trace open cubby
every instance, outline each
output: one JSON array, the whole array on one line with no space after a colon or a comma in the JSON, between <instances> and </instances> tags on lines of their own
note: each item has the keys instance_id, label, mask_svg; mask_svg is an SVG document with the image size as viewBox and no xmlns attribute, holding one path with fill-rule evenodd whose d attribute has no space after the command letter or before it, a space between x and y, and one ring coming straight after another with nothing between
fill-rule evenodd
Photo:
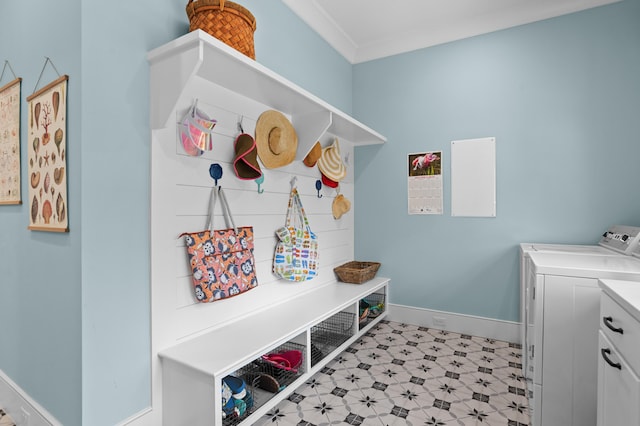
<instances>
[{"instance_id":1,"label":"open cubby","mask_svg":"<svg viewBox=\"0 0 640 426\"><path fill-rule=\"evenodd\" d=\"M290 367L283 364L270 361L261 356L256 358L236 371L232 376L242 379L246 383L247 397L243 398L247 409L240 415L229 415L223 414L223 426L237 426L259 408L267 403L278 393L284 390L306 372L306 346L301 344L289 341L268 352L264 356L275 355L290 352L300 353L299 363Z\"/></svg>"},{"instance_id":2,"label":"open cubby","mask_svg":"<svg viewBox=\"0 0 640 426\"><path fill-rule=\"evenodd\" d=\"M241 423L255 411L257 402L255 388L246 383L245 388L246 395L242 399L242 408L237 411L227 414L224 407L223 410L222 420L223 426L234 426ZM230 403L232 409L236 406L235 399L232 399ZM238 375L231 375L235 377L241 377Z\"/></svg>"},{"instance_id":3,"label":"open cubby","mask_svg":"<svg viewBox=\"0 0 640 426\"><path fill-rule=\"evenodd\" d=\"M292 342L288 342L269 352L264 356L275 355L292 351L301 353L300 364L288 366L283 363L269 360L262 356L255 359L241 369L240 376L253 387L267 392L269 398L283 390L306 372L306 346ZM265 401L257 401L257 406L262 405Z\"/></svg>"},{"instance_id":4,"label":"open cubby","mask_svg":"<svg viewBox=\"0 0 640 426\"><path fill-rule=\"evenodd\" d=\"M359 302L359 330L365 327L370 323L381 315L386 312L386 302L385 293L377 292L368 295Z\"/></svg>"},{"instance_id":5,"label":"open cubby","mask_svg":"<svg viewBox=\"0 0 640 426\"><path fill-rule=\"evenodd\" d=\"M337 313L316 325L311 328L311 365L314 366L325 357L334 351L352 337L354 332L355 313L343 311Z\"/></svg>"}]
</instances>

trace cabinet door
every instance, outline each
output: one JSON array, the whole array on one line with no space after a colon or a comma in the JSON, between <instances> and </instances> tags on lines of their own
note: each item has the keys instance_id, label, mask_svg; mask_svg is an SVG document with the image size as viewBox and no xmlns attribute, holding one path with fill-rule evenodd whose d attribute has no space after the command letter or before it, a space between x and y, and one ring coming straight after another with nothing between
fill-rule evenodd
<instances>
[{"instance_id":1,"label":"cabinet door","mask_svg":"<svg viewBox=\"0 0 640 426\"><path fill-rule=\"evenodd\" d=\"M542 400L534 402L542 404L542 426L596 426L597 378L597 358L599 319L600 290L596 279L544 275L544 289L542 363ZM536 362L540 353L538 345L535 349ZM535 377L539 377L536 370Z\"/></svg>"},{"instance_id":2,"label":"cabinet door","mask_svg":"<svg viewBox=\"0 0 640 426\"><path fill-rule=\"evenodd\" d=\"M631 370L626 362L620 355L601 330L599 334L598 389L598 426L617 426L624 425L629 426L640 425L640 382L636 374Z\"/></svg>"}]
</instances>

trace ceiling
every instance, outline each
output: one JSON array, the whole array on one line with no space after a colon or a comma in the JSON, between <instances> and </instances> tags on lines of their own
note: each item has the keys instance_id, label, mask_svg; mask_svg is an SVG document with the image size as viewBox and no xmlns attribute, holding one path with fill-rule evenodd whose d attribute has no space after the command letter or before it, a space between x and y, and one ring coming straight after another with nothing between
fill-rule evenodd
<instances>
[{"instance_id":1,"label":"ceiling","mask_svg":"<svg viewBox=\"0 0 640 426\"><path fill-rule=\"evenodd\" d=\"M351 63L358 63L406 52L533 22L616 2L621 0L392 0L282 0L285 4Z\"/></svg>"}]
</instances>

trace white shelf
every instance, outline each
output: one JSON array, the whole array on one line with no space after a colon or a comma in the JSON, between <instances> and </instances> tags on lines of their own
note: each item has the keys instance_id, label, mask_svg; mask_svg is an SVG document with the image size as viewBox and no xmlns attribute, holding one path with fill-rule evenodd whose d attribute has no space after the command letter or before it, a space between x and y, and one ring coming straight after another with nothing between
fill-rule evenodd
<instances>
[{"instance_id":1,"label":"white shelf","mask_svg":"<svg viewBox=\"0 0 640 426\"><path fill-rule=\"evenodd\" d=\"M182 94L186 86L195 80L202 80L219 85L231 91L262 103L291 116L291 120L298 134L300 145L296 159L302 160L315 142L324 134L328 133L342 137L357 146L362 145L383 144L386 138L310 93L202 31L198 29L147 53L151 67L151 91L154 95L154 101L151 105L151 129L166 128L171 125Z\"/></svg>"}]
</instances>

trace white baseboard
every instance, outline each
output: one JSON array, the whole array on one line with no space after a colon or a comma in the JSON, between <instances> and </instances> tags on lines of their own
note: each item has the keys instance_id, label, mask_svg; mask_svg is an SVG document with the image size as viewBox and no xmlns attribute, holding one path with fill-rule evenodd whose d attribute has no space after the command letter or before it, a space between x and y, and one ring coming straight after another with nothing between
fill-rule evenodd
<instances>
[{"instance_id":1,"label":"white baseboard","mask_svg":"<svg viewBox=\"0 0 640 426\"><path fill-rule=\"evenodd\" d=\"M394 304L388 304L389 312L387 319L391 321L404 323L439 329L464 334L495 339L512 343L521 343L520 326L520 322L514 322L440 311Z\"/></svg>"},{"instance_id":2,"label":"white baseboard","mask_svg":"<svg viewBox=\"0 0 640 426\"><path fill-rule=\"evenodd\" d=\"M124 420L120 421L116 426L154 426L162 423L162 420L156 418L154 411L152 407L146 407L146 408Z\"/></svg>"},{"instance_id":3,"label":"white baseboard","mask_svg":"<svg viewBox=\"0 0 640 426\"><path fill-rule=\"evenodd\" d=\"M0 405L4 410L13 420L17 426L62 426L62 424L58 421L46 410L34 400L0 369Z\"/></svg>"}]
</instances>

